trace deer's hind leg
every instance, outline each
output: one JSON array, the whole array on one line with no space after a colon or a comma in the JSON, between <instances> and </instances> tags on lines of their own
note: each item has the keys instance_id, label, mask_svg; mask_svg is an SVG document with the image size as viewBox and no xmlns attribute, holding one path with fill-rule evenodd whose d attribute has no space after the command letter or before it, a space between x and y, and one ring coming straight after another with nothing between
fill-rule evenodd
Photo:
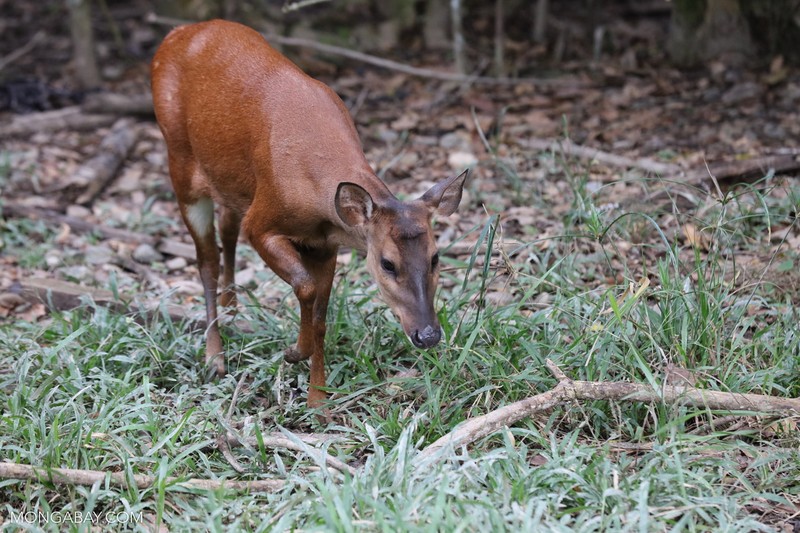
<instances>
[{"instance_id":1,"label":"deer's hind leg","mask_svg":"<svg viewBox=\"0 0 800 533\"><path fill-rule=\"evenodd\" d=\"M220 257L214 230L214 204L212 198L192 189L193 179L198 170L194 160L182 161L170 158L170 174L176 194L181 214L195 245L199 272L204 289L207 322L205 362L207 366L219 376L223 376L225 372L224 354L219 330L217 312L217 292L220 267Z\"/></svg>"},{"instance_id":2,"label":"deer's hind leg","mask_svg":"<svg viewBox=\"0 0 800 533\"><path fill-rule=\"evenodd\" d=\"M235 286L235 277L236 249L240 231L242 216L236 211L222 206L219 223L220 227L219 231L222 244L223 269L222 274L222 292L220 298L221 305L229 309L232 314L235 313L237 302Z\"/></svg>"}]
</instances>

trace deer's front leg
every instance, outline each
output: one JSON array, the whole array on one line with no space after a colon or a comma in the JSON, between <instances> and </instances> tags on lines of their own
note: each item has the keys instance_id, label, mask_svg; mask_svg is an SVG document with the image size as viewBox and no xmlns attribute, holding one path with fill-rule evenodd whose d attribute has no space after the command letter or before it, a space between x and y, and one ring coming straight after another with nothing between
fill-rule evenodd
<instances>
[{"instance_id":1,"label":"deer's front leg","mask_svg":"<svg viewBox=\"0 0 800 533\"><path fill-rule=\"evenodd\" d=\"M266 235L259 238L251 238L251 243L265 262L278 276L291 285L300 303L300 330L296 344L285 350L284 357L289 362L296 362L311 358L310 384L308 402L309 407L318 407L326 396L320 387L325 387L324 350L324 339L326 328L326 314L336 261L335 249L319 251L300 251L289 238L279 235Z\"/></svg>"},{"instance_id":2,"label":"deer's front leg","mask_svg":"<svg viewBox=\"0 0 800 533\"><path fill-rule=\"evenodd\" d=\"M303 262L307 270L315 281L316 295L311 322L313 341L313 349L311 357L310 382L308 397L308 407L317 407L326 399L326 393L318 387L325 387L326 382L324 362L324 342L326 331L326 321L328 304L333 282L336 263L336 249L331 250L318 251L302 254Z\"/></svg>"},{"instance_id":3,"label":"deer's front leg","mask_svg":"<svg viewBox=\"0 0 800 533\"><path fill-rule=\"evenodd\" d=\"M274 272L291 286L300 303L300 330L297 343L285 350L285 359L289 362L297 362L307 359L312 356L314 349L313 320L313 310L317 295L317 288L315 280L312 274L308 269L297 248L290 239L282 235L265 235L250 239L253 246L268 266Z\"/></svg>"}]
</instances>

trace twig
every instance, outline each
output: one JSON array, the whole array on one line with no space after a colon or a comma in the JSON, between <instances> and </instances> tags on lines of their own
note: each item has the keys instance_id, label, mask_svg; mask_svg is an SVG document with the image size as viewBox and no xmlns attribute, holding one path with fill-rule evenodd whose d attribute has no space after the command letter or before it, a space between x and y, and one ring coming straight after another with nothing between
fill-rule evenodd
<instances>
[{"instance_id":1,"label":"twig","mask_svg":"<svg viewBox=\"0 0 800 533\"><path fill-rule=\"evenodd\" d=\"M555 378L560 382L569 381L569 379L557 365L551 360L547 358L546 362L546 366L553 376Z\"/></svg>"},{"instance_id":2,"label":"twig","mask_svg":"<svg viewBox=\"0 0 800 533\"><path fill-rule=\"evenodd\" d=\"M725 163L718 163L707 165L704 170L692 174L681 180L685 183L696 184L711 179L721 182L736 180L745 180L751 178L762 178L771 169L777 174L793 172L800 169L800 160L797 154L785 154L781 155L763 157ZM722 194L717 184L718 194Z\"/></svg>"},{"instance_id":3,"label":"twig","mask_svg":"<svg viewBox=\"0 0 800 533\"><path fill-rule=\"evenodd\" d=\"M268 41L282 45L314 49L321 52L348 58L354 60L419 77L462 83L471 83L493 85L511 85L530 84L542 86L580 88L592 85L580 80L557 78L502 78L474 76L415 67L342 47L320 43L312 40L294 37L289 37L273 34L263 34ZM193 21L163 17L150 13L146 18L147 22L155 24L171 26L178 26L192 23Z\"/></svg>"},{"instance_id":4,"label":"twig","mask_svg":"<svg viewBox=\"0 0 800 533\"><path fill-rule=\"evenodd\" d=\"M634 159L579 145L567 139L555 141L543 139L532 138L519 142L521 146L535 150L560 150L566 155L571 155L589 161L595 161L612 166L624 168L638 168L651 173L663 175L677 174L682 171L679 166L671 164L657 162L647 158Z\"/></svg>"},{"instance_id":5,"label":"twig","mask_svg":"<svg viewBox=\"0 0 800 533\"><path fill-rule=\"evenodd\" d=\"M285 2L281 9L282 13L286 13L299 10L309 6L321 3L331 1L329 0L299 0L289 3Z\"/></svg>"},{"instance_id":6,"label":"twig","mask_svg":"<svg viewBox=\"0 0 800 533\"><path fill-rule=\"evenodd\" d=\"M312 447L313 445L323 443L334 439L328 439L323 436L311 434L310 435L290 433L291 438L281 434L274 433L269 435L264 435L262 441L265 448L278 448L306 453L321 464L323 463L342 473L346 472L352 475L357 472L353 467L322 450ZM260 443L255 437L244 439L229 430L222 438L229 444L233 446L245 445L249 447L256 446Z\"/></svg>"},{"instance_id":7,"label":"twig","mask_svg":"<svg viewBox=\"0 0 800 533\"><path fill-rule=\"evenodd\" d=\"M237 473L242 474L246 473L246 470L232 454L228 441L222 434L216 439L217 448L222 454L228 463Z\"/></svg>"},{"instance_id":8,"label":"twig","mask_svg":"<svg viewBox=\"0 0 800 533\"><path fill-rule=\"evenodd\" d=\"M698 389L694 387L664 385L659 392L648 385L634 383L574 381L566 377L551 360L547 360L547 366L560 382L551 390L505 406L484 415L470 419L460 424L452 431L422 450L415 460L421 462L431 457L443 448L464 446L489 435L504 427L512 425L522 419L572 400L606 400L687 405L704 409L755 412L784 416L800 415L800 399L781 398L756 394L733 393Z\"/></svg>"},{"instance_id":9,"label":"twig","mask_svg":"<svg viewBox=\"0 0 800 533\"><path fill-rule=\"evenodd\" d=\"M737 415L730 415L717 418L712 418L706 423L698 425L694 430L690 431L691 434L707 435L711 432L718 431L730 431L732 427L742 422L744 417ZM746 416L744 419L751 418L753 417Z\"/></svg>"},{"instance_id":10,"label":"twig","mask_svg":"<svg viewBox=\"0 0 800 533\"><path fill-rule=\"evenodd\" d=\"M226 425L230 426L233 410L236 403L243 387L244 383L249 376L249 372L245 371L242 375L237 384L233 393L230 404L228 410L226 414Z\"/></svg>"},{"instance_id":11,"label":"twig","mask_svg":"<svg viewBox=\"0 0 800 533\"><path fill-rule=\"evenodd\" d=\"M6 67L30 52L45 38L45 32L40 30L36 32L30 40L23 46L1 58L0 59L0 72Z\"/></svg>"},{"instance_id":12,"label":"twig","mask_svg":"<svg viewBox=\"0 0 800 533\"><path fill-rule=\"evenodd\" d=\"M245 473L245 470L232 454L230 447L231 440L228 437L232 434L237 437L237 435L227 428L230 428L233 410L245 381L250 374L246 370L242 375L237 384L233 393L230 404L225 417L224 424L226 429L225 433L219 435L216 441L217 447L233 469L239 473Z\"/></svg>"},{"instance_id":13,"label":"twig","mask_svg":"<svg viewBox=\"0 0 800 533\"><path fill-rule=\"evenodd\" d=\"M91 486L97 483L101 483L108 479L111 484L125 488L133 485L140 489L145 489L162 482L168 485L174 485L185 488L209 490L217 490L221 488L239 491L264 492L274 492L282 489L287 483L283 480L262 480L244 481L200 479L196 478L186 479L175 477L169 477L163 480L156 476L137 474L130 476L123 472L109 472L89 470L35 467L28 465L14 463L0 462L0 478L5 479L37 480L48 481L54 484Z\"/></svg>"}]
</instances>

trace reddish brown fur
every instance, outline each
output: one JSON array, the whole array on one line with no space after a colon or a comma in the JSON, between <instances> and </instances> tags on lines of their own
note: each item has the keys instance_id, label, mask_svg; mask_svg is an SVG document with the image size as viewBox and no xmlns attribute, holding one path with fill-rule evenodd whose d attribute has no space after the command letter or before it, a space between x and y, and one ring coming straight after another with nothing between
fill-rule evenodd
<instances>
[{"instance_id":1,"label":"reddish brown fur","mask_svg":"<svg viewBox=\"0 0 800 533\"><path fill-rule=\"evenodd\" d=\"M373 173L362 152L355 127L341 100L325 85L309 77L267 44L260 34L244 26L226 21L211 21L174 29L165 39L152 61L152 81L155 112L168 147L170 174L182 214L196 245L199 268L205 291L208 320L206 359L220 373L225 372L217 321L216 300L219 255L214 234L201 232L209 197L220 207L220 230L223 247L223 304L234 304L233 275L236 242L241 229L269 267L292 286L301 304L300 334L296 345L286 351L287 361L311 358L309 404L317 405L324 397L323 345L326 313L338 246L344 245L366 250L370 269L409 336L438 327L432 301L439 269L429 267L435 247L429 218L442 201L441 211L453 212L460 198L463 175L436 186L421 199L410 203L399 202ZM390 255L399 268L392 280L382 279L381 261ZM406 227L419 235L406 240L392 234ZM339 201L340 185L346 185ZM403 287L402 277L411 280Z\"/></svg>"}]
</instances>

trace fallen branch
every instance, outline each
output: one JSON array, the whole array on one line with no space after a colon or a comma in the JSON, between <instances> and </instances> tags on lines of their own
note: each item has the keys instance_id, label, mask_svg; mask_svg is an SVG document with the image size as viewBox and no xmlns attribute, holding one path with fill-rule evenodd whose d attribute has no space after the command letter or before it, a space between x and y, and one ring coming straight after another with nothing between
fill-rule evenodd
<instances>
[{"instance_id":1,"label":"fallen branch","mask_svg":"<svg viewBox=\"0 0 800 533\"><path fill-rule=\"evenodd\" d=\"M776 174L788 173L800 170L800 156L796 154L783 154L778 155L724 163L711 164L708 168L690 175L680 181L690 184L698 184L708 180L714 179L718 181L738 182L753 179L759 179L763 177L771 170Z\"/></svg>"},{"instance_id":2,"label":"fallen branch","mask_svg":"<svg viewBox=\"0 0 800 533\"><path fill-rule=\"evenodd\" d=\"M35 303L39 302L44 303L49 310L65 311L84 306L87 299L116 313L132 314L135 321L140 323L149 321L156 317L162 316L163 311L160 303L139 305L115 299L110 291L85 286L61 280L49 278L27 278L20 281L16 291L13 286L11 292L17 292L24 300ZM171 321L178 323L185 323L189 329L206 329L205 317L194 316L191 310L185 306L175 305L166 305L165 310ZM245 324L237 325L238 329L252 332L252 328Z\"/></svg>"},{"instance_id":3,"label":"fallen branch","mask_svg":"<svg viewBox=\"0 0 800 533\"><path fill-rule=\"evenodd\" d=\"M0 479L36 480L46 481L59 485L78 485L91 486L97 483L102 483L108 480L113 485L126 488L132 485L140 489L150 488L158 483L193 489L212 490L225 489L238 491L261 492L274 492L282 489L287 483L283 480L261 480L245 481L201 479L195 478L185 479L174 477L169 477L163 480L155 476L137 474L130 476L123 472L110 472L87 470L37 467L14 463L0 462Z\"/></svg>"},{"instance_id":4,"label":"fallen branch","mask_svg":"<svg viewBox=\"0 0 800 533\"><path fill-rule=\"evenodd\" d=\"M687 175L678 165L658 162L648 158L634 159L579 145L567 139L553 140L531 138L520 142L520 146L541 151L560 151L565 155L570 155L586 161L596 161L610 166L622 168L637 168L681 183L697 185L708 180L727 181L735 182L762 177L770 170L778 174L800 170L800 156L793 152L771 156L731 162L713 164L704 170Z\"/></svg>"},{"instance_id":5,"label":"fallen branch","mask_svg":"<svg viewBox=\"0 0 800 533\"><path fill-rule=\"evenodd\" d=\"M153 107L152 96L148 91L144 94L136 95L128 95L113 93L95 93L87 95L81 106L84 112L102 114L125 115L152 115L154 112Z\"/></svg>"},{"instance_id":6,"label":"fallen branch","mask_svg":"<svg viewBox=\"0 0 800 533\"><path fill-rule=\"evenodd\" d=\"M43 220L58 225L66 224L74 231L81 233L95 233L104 238L116 239L125 242L146 243L155 245L158 239L153 236L98 224L76 217L63 214L53 210L18 204L4 204L1 211L3 216L11 216L17 218L23 218Z\"/></svg>"},{"instance_id":7,"label":"fallen branch","mask_svg":"<svg viewBox=\"0 0 800 533\"><path fill-rule=\"evenodd\" d=\"M77 170L74 182L88 184L87 188L76 200L76 204L87 205L92 203L117 175L117 171L127 157L137 140L139 129L134 127L133 119L122 118L115 123L108 134L102 141L95 156L90 159Z\"/></svg>"},{"instance_id":8,"label":"fallen branch","mask_svg":"<svg viewBox=\"0 0 800 533\"><path fill-rule=\"evenodd\" d=\"M80 106L70 106L56 110L20 115L14 115L10 122L0 125L0 138L6 138L29 135L40 132L50 132L60 130L90 130L108 126L116 120L116 115L85 113Z\"/></svg>"},{"instance_id":9,"label":"fallen branch","mask_svg":"<svg viewBox=\"0 0 800 533\"><path fill-rule=\"evenodd\" d=\"M290 450L305 453L321 464L323 463L343 473L346 472L355 476L356 470L344 462L319 449L309 446L308 439L304 439L299 435L292 434L292 438L277 434L263 436L263 443L264 447ZM225 435L218 439L218 443L223 440L226 444L253 446L257 445L258 441L254 439L242 440L239 436L229 430Z\"/></svg>"},{"instance_id":10,"label":"fallen branch","mask_svg":"<svg viewBox=\"0 0 800 533\"><path fill-rule=\"evenodd\" d=\"M673 386L665 385L658 392L648 385L634 383L574 381L566 377L549 359L546 366L560 382L551 390L500 408L484 415L470 419L460 424L453 430L422 450L415 460L420 462L431 457L445 447L457 448L471 443L537 413L551 409L561 404L576 400L606 400L684 405L705 409L754 412L784 416L794 416L800 414L800 399L779 398L771 396L704 390L689 386Z\"/></svg>"},{"instance_id":11,"label":"fallen branch","mask_svg":"<svg viewBox=\"0 0 800 533\"><path fill-rule=\"evenodd\" d=\"M81 218L66 215L55 210L17 204L4 204L0 210L4 216L46 221L58 226L66 224L72 230L78 233L94 233L106 239L113 239L129 243L147 243L155 246L158 251L167 255L183 257L190 260L196 260L195 245L169 239L163 239L150 235L112 227L88 221Z\"/></svg>"},{"instance_id":12,"label":"fallen branch","mask_svg":"<svg viewBox=\"0 0 800 533\"><path fill-rule=\"evenodd\" d=\"M611 166L623 168L637 168L653 174L666 175L678 174L682 169L677 165L659 162L646 158L635 159L613 154L596 149L582 146L574 143L568 139L554 140L532 138L519 142L521 146L535 150L544 151L561 151L567 156L574 156L580 159L602 163Z\"/></svg>"},{"instance_id":13,"label":"fallen branch","mask_svg":"<svg viewBox=\"0 0 800 533\"><path fill-rule=\"evenodd\" d=\"M418 77L461 83L470 83L490 85L513 85L530 84L542 86L580 88L588 87L592 84L580 80L557 78L499 78L467 75L416 67L338 46L330 45L303 38L288 37L270 33L263 36L271 43L275 43L286 46L309 48L327 54L339 56ZM178 26L189 24L195 21L163 17L151 13L146 16L147 23L170 26Z\"/></svg>"}]
</instances>

